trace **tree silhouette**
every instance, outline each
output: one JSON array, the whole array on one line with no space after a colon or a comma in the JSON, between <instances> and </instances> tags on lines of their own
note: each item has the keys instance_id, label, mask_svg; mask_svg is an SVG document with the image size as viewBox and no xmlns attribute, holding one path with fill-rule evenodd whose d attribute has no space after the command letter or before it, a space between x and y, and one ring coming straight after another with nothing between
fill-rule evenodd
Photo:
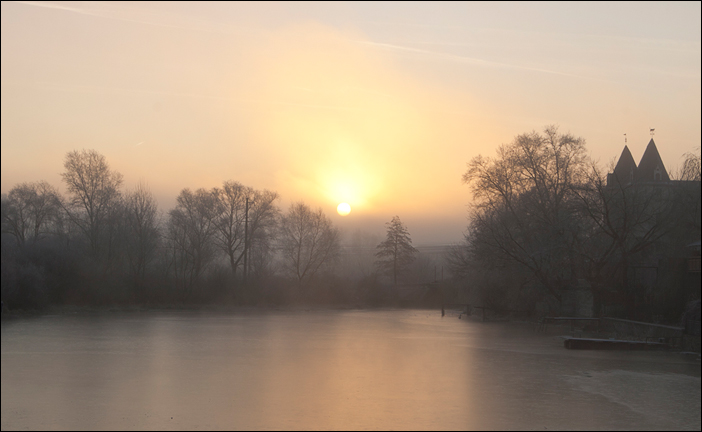
<instances>
[{"instance_id":1,"label":"tree silhouette","mask_svg":"<svg viewBox=\"0 0 702 432\"><path fill-rule=\"evenodd\" d=\"M65 209L67 214L71 220L85 235L89 242L91 253L96 257L101 247L101 237L104 231L107 231L111 216L119 205L121 198L120 187L122 183L122 175L115 171L111 170L104 156L94 150L80 150L67 153L64 164L65 172L61 174L71 196Z\"/></svg>"},{"instance_id":2,"label":"tree silhouette","mask_svg":"<svg viewBox=\"0 0 702 432\"><path fill-rule=\"evenodd\" d=\"M215 238L215 242L227 255L233 277L236 281L236 273L244 254L244 232L246 212L246 201L248 194L251 194L250 189L238 182L232 181L225 181L221 189L216 187L213 191L216 197L216 208L215 225L217 232Z\"/></svg>"},{"instance_id":3,"label":"tree silhouette","mask_svg":"<svg viewBox=\"0 0 702 432\"><path fill-rule=\"evenodd\" d=\"M577 212L578 200L573 190L587 180L588 159L584 139L559 133L556 126L547 126L542 133L533 132L517 136L511 144L499 146L496 158L474 157L468 165L463 181L471 186L474 199L472 217L466 237L471 257L487 269L512 263L527 270L560 303L562 292L577 278L578 264L577 248L587 234Z\"/></svg>"},{"instance_id":4,"label":"tree silhouette","mask_svg":"<svg viewBox=\"0 0 702 432\"><path fill-rule=\"evenodd\" d=\"M313 278L322 267L334 261L338 255L340 233L333 225L331 219L325 216L321 208L314 211L304 203L299 202L291 205L287 214L282 217L280 229L279 245L283 258L283 264L287 271L296 278L300 289Z\"/></svg>"},{"instance_id":5,"label":"tree silhouette","mask_svg":"<svg viewBox=\"0 0 702 432\"><path fill-rule=\"evenodd\" d=\"M124 239L128 273L136 285L141 286L145 283L147 268L156 258L160 240L161 233L159 229L158 212L158 207L155 197L144 183L140 182L134 189L126 193L124 201L124 218L126 239Z\"/></svg>"},{"instance_id":6,"label":"tree silhouette","mask_svg":"<svg viewBox=\"0 0 702 432\"><path fill-rule=\"evenodd\" d=\"M414 261L417 250L410 244L412 243L410 235L407 229L402 223L399 216L395 216L391 221L385 224L388 226L386 239L377 246L376 259L376 265L383 271L392 275L394 284L397 285L397 278L398 274L409 266Z\"/></svg>"},{"instance_id":7,"label":"tree silhouette","mask_svg":"<svg viewBox=\"0 0 702 432\"><path fill-rule=\"evenodd\" d=\"M256 267L251 262L247 263L245 255L257 257L256 263L258 267L268 264L266 255L270 252L273 233L280 212L274 203L278 198L278 193L266 190L259 191L234 181L225 181L222 187L213 189L216 200L216 208L215 225L217 233L214 241L227 256L234 281L236 279L237 271L242 262L249 267L244 273L245 277L249 270Z\"/></svg>"},{"instance_id":8,"label":"tree silhouette","mask_svg":"<svg viewBox=\"0 0 702 432\"><path fill-rule=\"evenodd\" d=\"M30 183L24 183L17 185L11 189L7 197L7 208L3 215L3 226L4 230L15 237L18 244L23 244L28 240L35 242L50 233L55 231L55 226L60 216L61 198L59 192L45 181Z\"/></svg>"},{"instance_id":9,"label":"tree silhouette","mask_svg":"<svg viewBox=\"0 0 702 432\"><path fill-rule=\"evenodd\" d=\"M169 247L173 253L172 264L177 283L186 297L192 294L193 287L199 282L201 276L213 260L215 253L214 239L215 233L216 197L213 192L201 188L193 192L187 188L178 195L176 207L169 212L168 235Z\"/></svg>"}]
</instances>

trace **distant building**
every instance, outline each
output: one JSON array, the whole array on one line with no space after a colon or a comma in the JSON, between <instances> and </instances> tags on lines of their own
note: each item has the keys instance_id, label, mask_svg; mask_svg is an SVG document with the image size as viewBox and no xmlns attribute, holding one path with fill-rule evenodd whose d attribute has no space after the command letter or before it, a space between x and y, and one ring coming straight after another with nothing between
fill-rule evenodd
<instances>
[{"instance_id":1,"label":"distant building","mask_svg":"<svg viewBox=\"0 0 702 432\"><path fill-rule=\"evenodd\" d=\"M700 299L699 245L700 235L700 181L671 180L653 139L651 138L641 159L637 166L629 149L625 146L613 171L607 175L607 188L611 206L615 214L611 216L623 230L628 226L631 234L627 241L636 241L640 246L626 260L626 283L638 299L635 303L637 308L648 306L654 309L681 307L685 300Z\"/></svg>"},{"instance_id":2,"label":"distant building","mask_svg":"<svg viewBox=\"0 0 702 432\"><path fill-rule=\"evenodd\" d=\"M608 174L607 181L607 186L613 186L617 180L622 185L637 182L659 182L657 181L669 182L670 178L653 139L651 139L637 167L629 148L625 146L619 159L616 165L613 173Z\"/></svg>"}]
</instances>

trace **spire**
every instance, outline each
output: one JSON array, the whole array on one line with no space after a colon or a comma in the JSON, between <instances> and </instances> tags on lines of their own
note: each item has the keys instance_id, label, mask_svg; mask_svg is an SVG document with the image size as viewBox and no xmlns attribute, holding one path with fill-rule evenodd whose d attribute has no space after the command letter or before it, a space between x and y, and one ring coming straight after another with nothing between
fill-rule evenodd
<instances>
[{"instance_id":1,"label":"spire","mask_svg":"<svg viewBox=\"0 0 702 432\"><path fill-rule=\"evenodd\" d=\"M637 168L636 164L630 151L626 145L625 146L622 152L614 170L614 174L619 182L624 184L632 181L636 178Z\"/></svg>"},{"instance_id":2,"label":"spire","mask_svg":"<svg viewBox=\"0 0 702 432\"><path fill-rule=\"evenodd\" d=\"M638 168L635 175L636 180L641 181L671 181L653 139L651 139L638 165Z\"/></svg>"}]
</instances>

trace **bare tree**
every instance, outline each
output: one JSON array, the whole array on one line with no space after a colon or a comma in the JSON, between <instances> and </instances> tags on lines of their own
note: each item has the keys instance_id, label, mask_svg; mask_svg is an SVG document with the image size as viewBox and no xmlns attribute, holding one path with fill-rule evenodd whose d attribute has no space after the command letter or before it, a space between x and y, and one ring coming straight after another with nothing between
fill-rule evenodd
<instances>
[{"instance_id":1,"label":"bare tree","mask_svg":"<svg viewBox=\"0 0 702 432\"><path fill-rule=\"evenodd\" d=\"M258 275L266 273L270 265L273 249L273 242L280 212L275 203L280 196L275 192L267 190L253 190L250 199L250 205L248 217L248 263L247 274L252 273Z\"/></svg>"},{"instance_id":2,"label":"bare tree","mask_svg":"<svg viewBox=\"0 0 702 432\"><path fill-rule=\"evenodd\" d=\"M679 180L688 181L700 181L702 178L702 166L700 150L699 149L695 152L689 152L683 155L684 161L682 166L676 176Z\"/></svg>"},{"instance_id":3,"label":"bare tree","mask_svg":"<svg viewBox=\"0 0 702 432\"><path fill-rule=\"evenodd\" d=\"M177 199L177 206L169 212L168 240L173 256L173 267L177 282L186 296L190 295L194 286L211 261L214 255L213 239L215 234L214 220L216 213L216 199L213 192L202 189L193 192L186 188L182 190Z\"/></svg>"},{"instance_id":4,"label":"bare tree","mask_svg":"<svg viewBox=\"0 0 702 432\"><path fill-rule=\"evenodd\" d=\"M4 226L7 231L16 238L18 244L22 245L28 240L35 242L50 233L55 232L60 218L61 198L57 190L45 181L31 183L22 183L12 188L7 197L8 208L4 214Z\"/></svg>"},{"instance_id":5,"label":"bare tree","mask_svg":"<svg viewBox=\"0 0 702 432\"><path fill-rule=\"evenodd\" d=\"M526 268L554 298L560 301L562 289L573 283L577 273L576 246L579 240L580 230L575 209L573 189L583 181L588 164L584 140L568 134L559 134L556 127L548 126L542 134L534 132L517 136L512 144L500 146L496 160L477 156L468 165L468 170L463 177L463 181L470 185L475 199L472 219L466 239L470 246L472 259L482 261L489 266L506 261L514 262Z\"/></svg>"},{"instance_id":6,"label":"bare tree","mask_svg":"<svg viewBox=\"0 0 702 432\"><path fill-rule=\"evenodd\" d=\"M221 189L217 188L213 191L217 200L217 207L215 221L217 232L216 241L221 250L227 255L233 277L236 278L238 267L248 258L256 257L255 261L250 259L246 264L251 268L253 263L259 267L267 265L266 257L270 255L270 243L278 214L278 210L275 204L279 194L267 190L258 191L237 182L228 181L223 184Z\"/></svg>"},{"instance_id":7,"label":"bare tree","mask_svg":"<svg viewBox=\"0 0 702 432\"><path fill-rule=\"evenodd\" d=\"M248 188L237 182L231 181L225 181L221 189L215 188L213 192L216 198L216 215L214 220L217 233L215 240L220 249L227 255L233 277L236 281L237 270L244 255L244 243L245 237L244 233L246 213L246 202L247 196L252 193Z\"/></svg>"},{"instance_id":8,"label":"bare tree","mask_svg":"<svg viewBox=\"0 0 702 432\"><path fill-rule=\"evenodd\" d=\"M158 210L156 200L145 184L139 183L134 189L127 193L125 201L126 244L126 250L129 272L135 284L139 285L143 283L146 276L147 268L155 257L160 235L158 224Z\"/></svg>"},{"instance_id":9,"label":"bare tree","mask_svg":"<svg viewBox=\"0 0 702 432\"><path fill-rule=\"evenodd\" d=\"M108 218L115 209L121 198L119 189L122 183L122 175L110 169L103 155L94 150L80 150L67 153L64 164L65 172L61 175L71 196L65 209L70 219L83 233L87 237L92 255L97 256L101 249L101 237L106 227Z\"/></svg>"},{"instance_id":10,"label":"bare tree","mask_svg":"<svg viewBox=\"0 0 702 432\"><path fill-rule=\"evenodd\" d=\"M411 263L415 260L417 251L412 245L412 241L409 233L407 229L402 223L399 216L395 216L390 222L386 223L387 227L386 239L376 246L376 265L383 271L392 275L394 284L397 285L397 278L400 273L408 268Z\"/></svg>"},{"instance_id":11,"label":"bare tree","mask_svg":"<svg viewBox=\"0 0 702 432\"><path fill-rule=\"evenodd\" d=\"M325 216L321 208L313 212L306 204L300 202L292 204L287 214L282 217L280 231L279 244L285 269L296 278L300 289L311 280L323 266L332 262L338 256L340 232L333 226L331 220Z\"/></svg>"}]
</instances>

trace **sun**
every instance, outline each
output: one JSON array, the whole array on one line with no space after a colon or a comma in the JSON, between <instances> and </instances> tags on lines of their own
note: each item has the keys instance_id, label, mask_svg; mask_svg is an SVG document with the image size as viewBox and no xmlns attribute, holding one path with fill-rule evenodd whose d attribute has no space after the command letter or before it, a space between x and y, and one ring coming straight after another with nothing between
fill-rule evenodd
<instances>
[{"instance_id":1,"label":"sun","mask_svg":"<svg viewBox=\"0 0 702 432\"><path fill-rule=\"evenodd\" d=\"M340 203L337 207L337 211L341 216L345 216L349 214L351 210L350 204L346 203Z\"/></svg>"}]
</instances>

